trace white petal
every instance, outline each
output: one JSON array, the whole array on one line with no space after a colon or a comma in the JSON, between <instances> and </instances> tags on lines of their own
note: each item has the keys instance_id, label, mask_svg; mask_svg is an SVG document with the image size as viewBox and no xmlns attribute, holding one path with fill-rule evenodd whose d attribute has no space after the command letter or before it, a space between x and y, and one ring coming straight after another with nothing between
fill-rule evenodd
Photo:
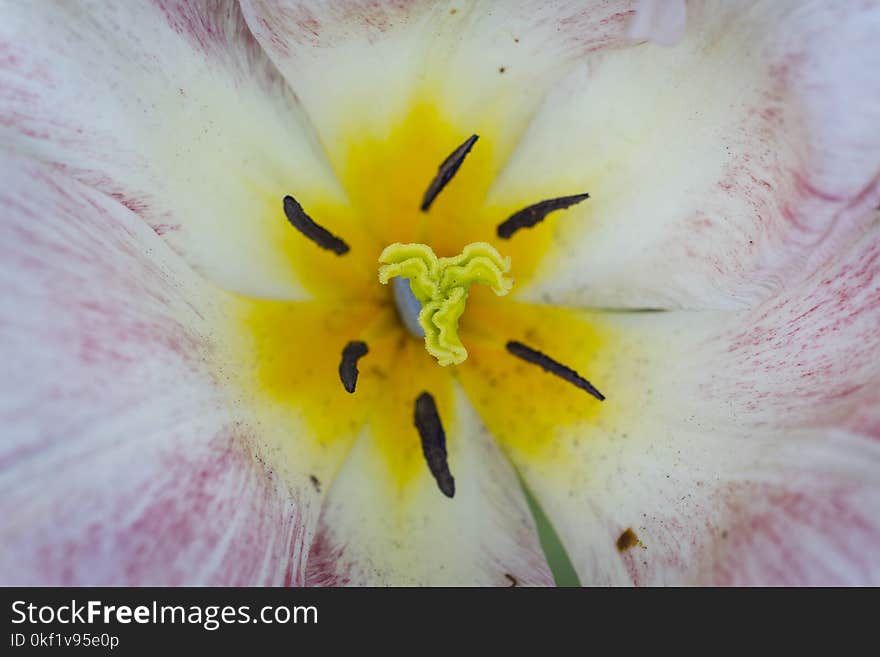
<instances>
[{"instance_id":1,"label":"white petal","mask_svg":"<svg viewBox=\"0 0 880 657\"><path fill-rule=\"evenodd\" d=\"M634 39L645 39L650 40L660 45L671 46L678 42L684 34L687 12L685 0L639 0L635 14L629 26L629 35Z\"/></svg>"},{"instance_id":2,"label":"white petal","mask_svg":"<svg viewBox=\"0 0 880 657\"><path fill-rule=\"evenodd\" d=\"M316 539L309 557L307 582L314 585L477 586L521 586L552 585L553 581L537 539L535 527L514 471L481 425L461 392L456 393L456 422L445 424L450 469L455 479L455 494L452 499L443 496L424 463L417 478L402 491L391 484L385 461L379 458L374 436L365 434L349 455L327 499ZM414 428L411 435L396 436L397 441L419 440ZM412 413L410 408L401 408L401 413Z\"/></svg>"},{"instance_id":3,"label":"white petal","mask_svg":"<svg viewBox=\"0 0 880 657\"><path fill-rule=\"evenodd\" d=\"M443 120L455 124L464 138L476 131L483 139L480 149L496 148L499 161L510 151L544 94L576 58L588 52L629 45L626 28L633 9L630 1L605 2L576 0L551 3L529 0L502 2L470 0L448 4L430 2L380 3L339 0L244 0L241 7L254 33L294 89L310 115L337 170L343 171L351 136L368 134L381 137L420 103L435 104Z\"/></svg>"},{"instance_id":4,"label":"white petal","mask_svg":"<svg viewBox=\"0 0 880 657\"><path fill-rule=\"evenodd\" d=\"M32 160L4 155L0 159L0 279L4 295L0 304L0 356L4 364L0 408L3 436L0 447L0 581L5 585L85 585L276 584L301 582L302 550L316 516L308 491L267 470L252 457L260 444L245 417L231 412L228 397L219 384L223 297L200 281L146 224L121 205Z\"/></svg>"},{"instance_id":5,"label":"white petal","mask_svg":"<svg viewBox=\"0 0 880 657\"><path fill-rule=\"evenodd\" d=\"M625 50L589 55L545 101L489 198L507 206L513 198L523 206L551 197L589 191L591 198L570 210L554 213L538 226L515 235L511 240L536 240L546 230L553 244L536 281L519 291L523 298L581 306L726 308L748 306L768 298L792 272L813 267L877 205L880 152L880 52L875 42L880 23L878 3L774 2L757 3L701 3L689 7L686 37L671 49L644 43Z\"/></svg>"},{"instance_id":6,"label":"white petal","mask_svg":"<svg viewBox=\"0 0 880 657\"><path fill-rule=\"evenodd\" d=\"M880 394L880 222L839 252L840 256L775 299L749 312L664 313L620 315L610 320L621 341L589 374L607 396L597 425L559 430L556 460L529 462L514 458L560 533L584 584L658 583L767 584L877 584L880 580L880 559L874 547L880 542ZM615 543L630 528L642 543L620 551Z\"/></svg>"},{"instance_id":7,"label":"white petal","mask_svg":"<svg viewBox=\"0 0 880 657\"><path fill-rule=\"evenodd\" d=\"M194 267L225 288L257 295L290 298L305 294L291 264L286 240L303 240L287 223L282 212L282 196L293 193L307 209L345 201L293 96L254 41L235 3L144 2L119 4L100 2L7 2L1 11L0 40L6 46L0 64L0 144L62 167L79 180L111 195L140 215ZM334 228L334 218L317 217L330 228Z\"/></svg>"}]
</instances>

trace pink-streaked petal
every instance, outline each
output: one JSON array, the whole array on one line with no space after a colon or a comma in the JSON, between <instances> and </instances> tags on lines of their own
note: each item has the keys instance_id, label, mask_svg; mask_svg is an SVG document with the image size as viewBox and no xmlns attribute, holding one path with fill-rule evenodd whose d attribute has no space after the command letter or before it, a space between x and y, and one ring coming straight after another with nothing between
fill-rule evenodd
<instances>
[{"instance_id":1,"label":"pink-streaked petal","mask_svg":"<svg viewBox=\"0 0 880 657\"><path fill-rule=\"evenodd\" d=\"M589 55L545 101L489 198L504 206L517 198L522 206L552 196L589 192L592 198L512 239L548 239L552 247L537 278L519 290L525 299L590 307L743 308L766 300L802 268L813 269L880 203L880 132L873 128L880 123L880 51L875 44L880 22L880 3L777 2L697 3L688 6L687 32L671 49L644 42L609 54Z\"/></svg>"},{"instance_id":2,"label":"pink-streaked petal","mask_svg":"<svg viewBox=\"0 0 880 657\"><path fill-rule=\"evenodd\" d=\"M254 438L247 424L231 414L216 377L220 344L216 332L222 296L199 280L143 221L118 203L33 160L5 155L0 158L0 285L0 351L3 362L0 457L0 581L5 585L87 585L276 584L302 582L303 542L307 537L309 499L267 470L252 457Z\"/></svg>"},{"instance_id":3,"label":"pink-streaked petal","mask_svg":"<svg viewBox=\"0 0 880 657\"><path fill-rule=\"evenodd\" d=\"M880 217L865 231L839 247L836 257L811 274L791 284L782 295L750 311L643 313L595 319L610 324L620 338L612 356L590 371L590 377L607 396L599 426L560 428L556 460L515 461L558 529L584 584L823 584L862 585L880 582L880 413ZM629 527L641 542L619 551L616 541Z\"/></svg>"},{"instance_id":4,"label":"pink-streaked petal","mask_svg":"<svg viewBox=\"0 0 880 657\"><path fill-rule=\"evenodd\" d=\"M455 496L450 500L440 492L426 465L418 470L417 478L402 491L386 484L391 478L378 454L374 436L367 434L361 438L336 478L327 499L308 562L307 583L315 585L476 586L546 586L554 583L539 544L533 522L515 473L459 391L455 423L446 425L450 467L455 480ZM418 439L414 429L411 436L398 436L398 440Z\"/></svg>"},{"instance_id":5,"label":"pink-streaked petal","mask_svg":"<svg viewBox=\"0 0 880 657\"><path fill-rule=\"evenodd\" d=\"M294 97L252 37L235 2L185 2L181 0L150 0L130 3L62 2L5 2L0 30L0 145L62 167L73 177L110 195L140 215L196 269L225 288L255 295L283 298L299 298L306 294L285 250L280 247L290 230L281 211L282 196L291 192L307 207L345 201ZM333 219L325 216L324 223L333 226Z\"/></svg>"},{"instance_id":6,"label":"pink-streaked petal","mask_svg":"<svg viewBox=\"0 0 880 657\"><path fill-rule=\"evenodd\" d=\"M709 585L760 585L793 586L816 585L876 586L880 580L880 566L876 557L876 548L880 535L876 520L880 504L880 491L877 486L852 483L820 473L809 476L785 473L793 480L768 482L763 480L732 484L718 496L717 502L723 510L724 528L714 533L715 543L707 552L705 563L698 571L692 581ZM876 450L869 455L876 476L877 461ZM840 447L845 450L849 447L844 441Z\"/></svg>"},{"instance_id":7,"label":"pink-streaked petal","mask_svg":"<svg viewBox=\"0 0 880 657\"><path fill-rule=\"evenodd\" d=\"M638 40L649 40L660 45L671 46L678 42L684 34L687 14L686 0L639 0L635 13L629 25L629 34L631 38Z\"/></svg>"}]
</instances>

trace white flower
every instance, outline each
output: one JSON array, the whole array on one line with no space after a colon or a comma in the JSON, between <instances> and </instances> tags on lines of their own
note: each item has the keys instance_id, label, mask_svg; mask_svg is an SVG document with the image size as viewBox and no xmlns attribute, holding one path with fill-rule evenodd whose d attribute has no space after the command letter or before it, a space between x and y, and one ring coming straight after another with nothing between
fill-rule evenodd
<instances>
[{"instance_id":1,"label":"white flower","mask_svg":"<svg viewBox=\"0 0 880 657\"><path fill-rule=\"evenodd\" d=\"M561 537L582 584L880 584L880 229L876 209L880 200L880 7L877 2L778 1L689 3L673 3L586 2L365 2L351 1L154 2L6 2L0 13L0 353L4 367L0 395L0 584L552 584L517 474L535 494ZM516 285L508 298L473 288L460 324L468 361L442 369L405 330L377 273L377 256L388 243L422 241L443 257L477 241L490 241L511 263ZM445 431L455 497L442 495L423 456L412 405L421 391L430 391ZM541 200L584 192L591 197L503 240L495 227L513 212ZM510 340L539 349L589 379L607 398L602 402L505 349ZM342 255L318 247L287 223L281 201L287 194L351 249ZM471 133L481 138L428 213L418 210L422 195L442 160ZM353 339L367 343L355 394L345 392L337 374L342 348Z\"/></svg>"}]
</instances>

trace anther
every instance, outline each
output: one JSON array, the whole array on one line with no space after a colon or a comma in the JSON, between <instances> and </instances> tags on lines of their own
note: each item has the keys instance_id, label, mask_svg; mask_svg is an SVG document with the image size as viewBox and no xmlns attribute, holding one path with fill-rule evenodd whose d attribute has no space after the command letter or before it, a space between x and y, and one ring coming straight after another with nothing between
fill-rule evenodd
<instances>
[{"instance_id":1,"label":"anther","mask_svg":"<svg viewBox=\"0 0 880 657\"><path fill-rule=\"evenodd\" d=\"M498 236L504 239L508 239L518 230L524 228L530 228L542 221L550 213L554 211L568 208L581 202L589 197L588 193L560 197L541 201L516 212L498 226L497 231Z\"/></svg>"},{"instance_id":2,"label":"anther","mask_svg":"<svg viewBox=\"0 0 880 657\"><path fill-rule=\"evenodd\" d=\"M446 186L458 170L471 149L478 139L478 135L472 135L449 155L438 168L438 172L430 184L424 195L420 208L422 212L427 212L433 202L442 189Z\"/></svg>"},{"instance_id":3,"label":"anther","mask_svg":"<svg viewBox=\"0 0 880 657\"><path fill-rule=\"evenodd\" d=\"M587 380L570 368L540 352L516 341L509 341L506 345L507 352L527 362L538 366L550 373L568 382L585 391L600 401L604 400L605 396L601 393Z\"/></svg>"},{"instance_id":4,"label":"anther","mask_svg":"<svg viewBox=\"0 0 880 657\"><path fill-rule=\"evenodd\" d=\"M437 410L434 398L427 392L422 392L415 402L414 415L414 423L420 436L424 456L431 472L441 492L448 497L453 498L455 491L454 479L451 474L448 466L445 433Z\"/></svg>"},{"instance_id":5,"label":"anther","mask_svg":"<svg viewBox=\"0 0 880 657\"><path fill-rule=\"evenodd\" d=\"M357 363L359 359L368 353L368 347L366 343L362 341L349 341L343 349L339 370L340 379L346 391L354 394L359 372L357 368Z\"/></svg>"},{"instance_id":6,"label":"anther","mask_svg":"<svg viewBox=\"0 0 880 657\"><path fill-rule=\"evenodd\" d=\"M351 247L344 241L313 221L305 212L300 204L292 196L288 195L283 198L284 212L289 222L306 237L322 248L332 251L338 255L342 255L348 252Z\"/></svg>"}]
</instances>

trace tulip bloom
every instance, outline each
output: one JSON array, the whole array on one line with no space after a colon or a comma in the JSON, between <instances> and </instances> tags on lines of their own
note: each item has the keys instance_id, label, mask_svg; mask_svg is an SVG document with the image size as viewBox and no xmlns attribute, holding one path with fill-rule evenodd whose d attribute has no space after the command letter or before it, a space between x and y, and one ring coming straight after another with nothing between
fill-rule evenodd
<instances>
[{"instance_id":1,"label":"tulip bloom","mask_svg":"<svg viewBox=\"0 0 880 657\"><path fill-rule=\"evenodd\" d=\"M408 584L541 585L554 583L520 481L541 503L583 584L880 584L880 71L880 3L811 1L719 2L535 1L363 2L352 0L5 2L0 23L0 347L2 351L0 473L0 581L4 584Z\"/></svg>"}]
</instances>

